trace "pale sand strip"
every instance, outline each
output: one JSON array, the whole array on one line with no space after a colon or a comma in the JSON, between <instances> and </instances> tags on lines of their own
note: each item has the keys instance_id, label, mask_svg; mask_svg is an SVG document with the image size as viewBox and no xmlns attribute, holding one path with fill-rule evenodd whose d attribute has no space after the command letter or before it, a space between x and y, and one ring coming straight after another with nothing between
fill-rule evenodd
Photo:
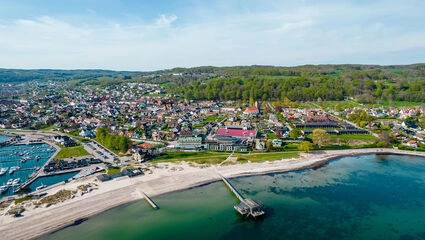
<instances>
[{"instance_id":1,"label":"pale sand strip","mask_svg":"<svg viewBox=\"0 0 425 240\"><path fill-rule=\"evenodd\" d=\"M227 177L261 174L276 172L282 172L313 167L323 164L332 159L347 156L374 153L383 153L413 155L425 156L425 153L404 151L389 149L359 149L357 150L349 150L327 151L304 154L299 158L270 162L215 166L204 168L192 167L185 163L177 164L158 164L159 168L155 168L152 173L130 179L126 177L103 183L98 183L98 189L84 195L47 208L28 209L23 213L24 217L16 218L4 215L5 209L0 217L0 239L30 239L45 233L53 231L72 224L77 220L89 217L114 207L143 198L139 191L142 191L151 196L184 189L219 180L218 172ZM48 190L49 194L54 193L61 189L75 190L80 184L94 182L95 177L90 177L83 180L77 180ZM174 171L171 169L179 169Z\"/></svg>"}]
</instances>

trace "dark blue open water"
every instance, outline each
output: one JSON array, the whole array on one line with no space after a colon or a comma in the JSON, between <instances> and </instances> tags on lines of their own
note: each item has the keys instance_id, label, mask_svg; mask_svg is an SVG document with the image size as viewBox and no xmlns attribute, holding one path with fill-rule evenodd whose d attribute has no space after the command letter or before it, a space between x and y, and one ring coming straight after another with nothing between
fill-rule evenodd
<instances>
[{"instance_id":1,"label":"dark blue open water","mask_svg":"<svg viewBox=\"0 0 425 240\"><path fill-rule=\"evenodd\" d=\"M162 209L155 211L144 201L138 201L115 208L93 217L76 226L72 226L40 238L41 239L251 239L425 239L425 158L389 155L366 155L358 157L345 157L331 162L317 169L232 179L230 181L244 196L263 201L266 206L267 214L264 219L255 221L241 218L233 208L237 201L221 181L200 187L153 197Z\"/></svg>"}]
</instances>

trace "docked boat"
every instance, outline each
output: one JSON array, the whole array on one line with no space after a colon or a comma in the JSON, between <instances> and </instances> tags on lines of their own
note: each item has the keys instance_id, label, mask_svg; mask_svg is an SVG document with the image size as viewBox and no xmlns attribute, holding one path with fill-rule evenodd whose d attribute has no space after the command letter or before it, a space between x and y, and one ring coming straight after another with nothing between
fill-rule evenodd
<instances>
[{"instance_id":1,"label":"docked boat","mask_svg":"<svg viewBox=\"0 0 425 240\"><path fill-rule=\"evenodd\" d=\"M9 179L7 183L8 186L11 186L13 182L13 179Z\"/></svg>"},{"instance_id":2,"label":"docked boat","mask_svg":"<svg viewBox=\"0 0 425 240\"><path fill-rule=\"evenodd\" d=\"M2 194L8 190L9 189L9 185L2 185L4 186L0 186L0 194Z\"/></svg>"},{"instance_id":3,"label":"docked boat","mask_svg":"<svg viewBox=\"0 0 425 240\"><path fill-rule=\"evenodd\" d=\"M4 167L0 169L0 176L4 175L8 170L8 167Z\"/></svg>"},{"instance_id":4,"label":"docked boat","mask_svg":"<svg viewBox=\"0 0 425 240\"><path fill-rule=\"evenodd\" d=\"M44 185L42 182L41 185L37 187L36 188L37 191L43 189L47 187L47 185Z\"/></svg>"},{"instance_id":5,"label":"docked boat","mask_svg":"<svg viewBox=\"0 0 425 240\"><path fill-rule=\"evenodd\" d=\"M19 178L17 178L13 180L12 185L13 186L19 186L21 181L21 179Z\"/></svg>"},{"instance_id":6,"label":"docked boat","mask_svg":"<svg viewBox=\"0 0 425 240\"><path fill-rule=\"evenodd\" d=\"M12 166L11 168L10 166L9 173L9 174L13 174L15 171L20 169L20 167L18 166Z\"/></svg>"},{"instance_id":7,"label":"docked boat","mask_svg":"<svg viewBox=\"0 0 425 240\"><path fill-rule=\"evenodd\" d=\"M38 154L35 158L36 161L40 160L40 158L41 158Z\"/></svg>"}]
</instances>

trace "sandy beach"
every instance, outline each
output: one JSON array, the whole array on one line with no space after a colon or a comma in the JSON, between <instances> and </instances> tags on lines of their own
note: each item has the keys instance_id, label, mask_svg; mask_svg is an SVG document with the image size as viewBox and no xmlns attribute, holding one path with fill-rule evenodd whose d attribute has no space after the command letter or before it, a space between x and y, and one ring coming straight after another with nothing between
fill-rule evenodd
<instances>
[{"instance_id":1,"label":"sandy beach","mask_svg":"<svg viewBox=\"0 0 425 240\"><path fill-rule=\"evenodd\" d=\"M46 233L51 232L69 225L81 219L87 218L111 208L130 202L143 199L142 191L151 197L157 195L189 188L219 180L219 173L226 177L233 177L290 171L314 167L324 164L330 160L344 156L349 156L367 154L397 154L421 156L425 157L425 153L405 151L393 149L352 149L346 150L321 151L301 154L300 158L286 159L278 161L202 167L198 167L187 163L158 163L151 173L132 178L124 177L105 182L100 182L93 176L49 188L46 192L50 195L62 189L75 190L81 185L91 183L95 184L92 191L49 207L43 206L37 208L31 203L23 203L25 210L22 217L16 218L5 214L9 208L0 211L0 230L2 239L30 239Z\"/></svg>"}]
</instances>

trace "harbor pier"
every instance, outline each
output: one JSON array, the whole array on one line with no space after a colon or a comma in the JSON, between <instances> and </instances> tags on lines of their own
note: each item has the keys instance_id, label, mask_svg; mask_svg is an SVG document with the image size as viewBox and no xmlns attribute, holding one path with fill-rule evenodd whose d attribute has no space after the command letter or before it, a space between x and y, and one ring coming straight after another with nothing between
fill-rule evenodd
<instances>
[{"instance_id":1,"label":"harbor pier","mask_svg":"<svg viewBox=\"0 0 425 240\"><path fill-rule=\"evenodd\" d=\"M263 203L261 201L257 200L253 200L249 198L244 198L230 183L226 178L219 173L218 174L222 180L225 184L238 199L240 202L240 204L234 206L234 209L239 212L242 216L246 216L247 217L251 216L255 218L261 216L265 215L264 207Z\"/></svg>"}]
</instances>

